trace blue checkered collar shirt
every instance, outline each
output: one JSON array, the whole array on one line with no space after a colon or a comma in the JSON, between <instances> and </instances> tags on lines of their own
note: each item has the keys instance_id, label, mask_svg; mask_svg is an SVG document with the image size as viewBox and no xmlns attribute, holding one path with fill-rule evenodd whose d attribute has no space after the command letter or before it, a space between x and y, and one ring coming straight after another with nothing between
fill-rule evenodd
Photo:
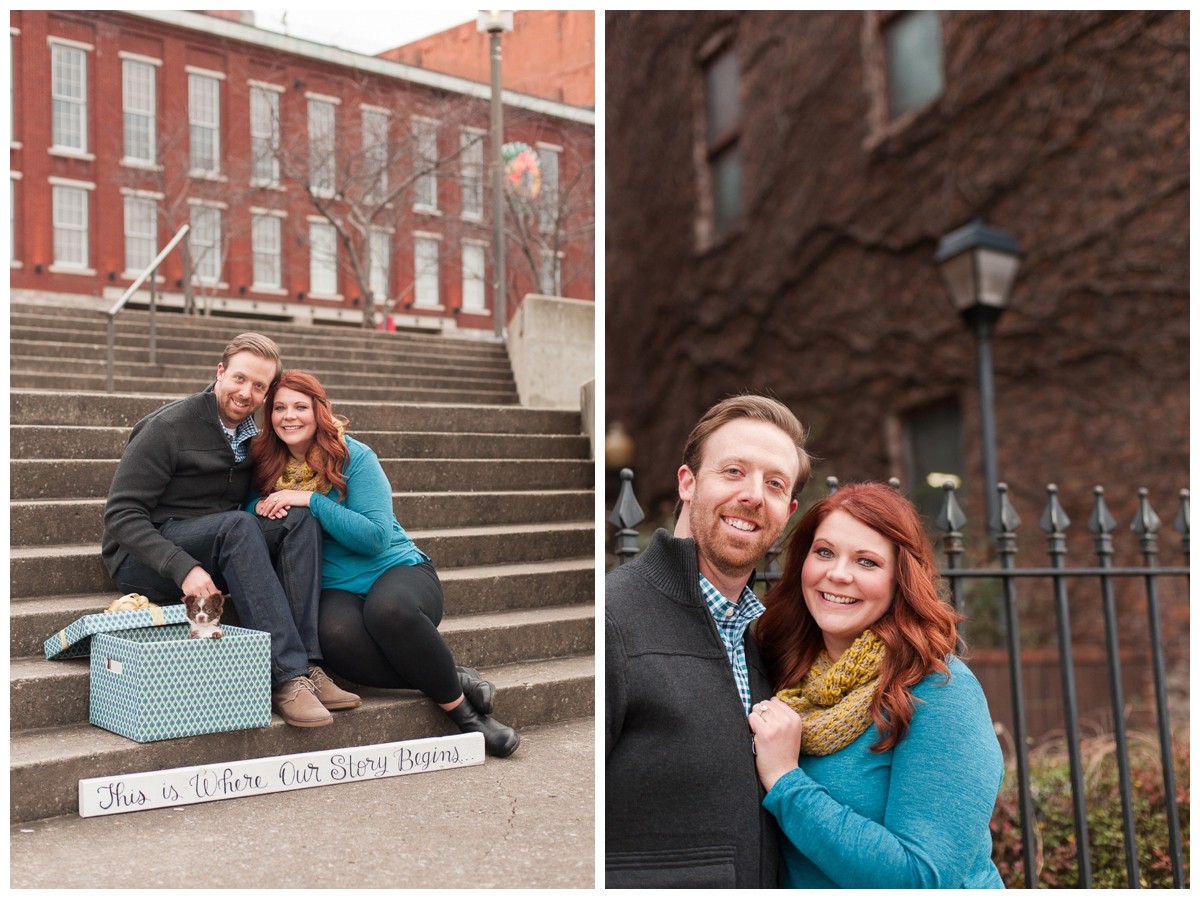
<instances>
[{"instance_id":1,"label":"blue checkered collar shirt","mask_svg":"<svg viewBox=\"0 0 1200 899\"><path fill-rule=\"evenodd\" d=\"M707 606L715 622L728 656L738 690L747 714L751 712L752 704L744 641L746 629L765 611L765 607L748 585L744 587L738 602L732 602L722 595L708 580L704 575L699 574L700 587Z\"/></svg>"},{"instance_id":2,"label":"blue checkered collar shirt","mask_svg":"<svg viewBox=\"0 0 1200 899\"><path fill-rule=\"evenodd\" d=\"M249 448L248 444L251 439L258 435L259 431L252 415L240 423L236 430L228 429L218 415L218 422L232 447L236 463L241 463L246 459Z\"/></svg>"}]
</instances>

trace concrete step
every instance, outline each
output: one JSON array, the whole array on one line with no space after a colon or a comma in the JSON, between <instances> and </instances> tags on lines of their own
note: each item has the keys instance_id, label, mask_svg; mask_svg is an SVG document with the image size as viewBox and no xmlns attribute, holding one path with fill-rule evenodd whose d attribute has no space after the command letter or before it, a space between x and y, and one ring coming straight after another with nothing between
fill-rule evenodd
<instances>
[{"instance_id":1,"label":"concrete step","mask_svg":"<svg viewBox=\"0 0 1200 899\"><path fill-rule=\"evenodd\" d=\"M594 464L584 460L398 459L383 458L380 462L390 482L412 490L437 490L444 484L473 484L501 490L539 489L581 489L592 485ZM117 468L117 461L108 459L41 459L12 461L10 467L12 485L11 498L15 500L42 499L62 499L76 496L93 497L106 496Z\"/></svg>"},{"instance_id":2,"label":"concrete step","mask_svg":"<svg viewBox=\"0 0 1200 899\"><path fill-rule=\"evenodd\" d=\"M393 510L406 529L455 528L506 524L518 526L526 524L589 520L594 517L593 493L589 490L498 491L483 493L393 493ZM98 544L102 538L104 497L83 499L22 500L9 503L10 542L12 546L47 546L59 544Z\"/></svg>"},{"instance_id":3,"label":"concrete step","mask_svg":"<svg viewBox=\"0 0 1200 899\"><path fill-rule=\"evenodd\" d=\"M438 531L410 531L415 542L443 569L586 557L594 553L594 525L589 521L579 522L547 523L519 526L506 525ZM111 588L111 580L101 560L99 544L15 547L10 550L10 596L21 597L65 593L98 592Z\"/></svg>"},{"instance_id":4,"label":"concrete step","mask_svg":"<svg viewBox=\"0 0 1200 899\"><path fill-rule=\"evenodd\" d=\"M438 628L456 660L469 659L473 661L459 663L481 668L509 664L535 658L560 658L592 653L595 630L594 606L567 606L446 618ZM49 661L43 655L13 659L10 664L10 730L25 730L87 723L88 718L89 660L85 658Z\"/></svg>"},{"instance_id":5,"label":"concrete step","mask_svg":"<svg viewBox=\"0 0 1200 899\"><path fill-rule=\"evenodd\" d=\"M232 338L243 331L258 330L277 341L286 367L295 367L293 356L334 359L343 358L349 363L379 359L430 360L450 358L483 362L508 361L504 345L436 336L378 338L345 331L329 334L316 329L306 334L286 335L268 324L255 328L252 322L239 322L204 331L193 327L172 328L158 326L154 342L159 362L167 362L175 352L206 352L218 362L221 352ZM10 322L10 342L14 344L44 342L80 344L93 348L98 358L106 359L107 335L103 321L93 325L86 322ZM119 325L114 336L115 358L121 359L123 350L148 350L149 338L148 325Z\"/></svg>"},{"instance_id":6,"label":"concrete step","mask_svg":"<svg viewBox=\"0 0 1200 899\"><path fill-rule=\"evenodd\" d=\"M552 606L584 606L594 603L595 589L594 562L590 556L537 562L476 565L459 568L439 568L438 575L442 583L446 616L487 614ZM46 592L26 595L14 594L10 606L10 654L14 657L40 654L45 640L79 618L102 611L120 594L105 574L101 584L93 590L71 594Z\"/></svg>"},{"instance_id":7,"label":"concrete step","mask_svg":"<svg viewBox=\"0 0 1200 899\"><path fill-rule=\"evenodd\" d=\"M378 401L342 401L337 402L333 410L350 419L352 431L452 432L523 434L582 434L580 413L554 410L527 409L522 407L469 404L434 405L413 403L382 404ZM10 393L10 425L108 426L130 428L149 413L195 389L193 384L176 392L145 394L126 394L84 391L69 392L35 389L12 389Z\"/></svg>"},{"instance_id":8,"label":"concrete step","mask_svg":"<svg viewBox=\"0 0 1200 899\"><path fill-rule=\"evenodd\" d=\"M435 531L409 531L410 535L441 569L583 557L594 552L594 527L591 521L578 522L541 523L522 526L502 525ZM111 582L100 558L100 545L16 547L10 550L10 587L12 596L30 596L54 593L82 592L102 589Z\"/></svg>"},{"instance_id":9,"label":"concrete step","mask_svg":"<svg viewBox=\"0 0 1200 899\"><path fill-rule=\"evenodd\" d=\"M275 715L270 727L139 744L88 724L13 732L10 739L10 821L14 824L77 812L78 781L87 778L356 746L455 733L449 719L431 702L414 691L361 690L365 703L358 709L335 713L334 724L322 728L300 729L287 726ZM495 718L520 729L594 714L594 655L584 655L549 660L529 661L482 669L497 686ZM469 665L478 660L460 656L458 663Z\"/></svg>"},{"instance_id":10,"label":"concrete step","mask_svg":"<svg viewBox=\"0 0 1200 899\"><path fill-rule=\"evenodd\" d=\"M292 321L269 315L257 316L241 314L186 315L180 311L160 310L153 317L156 331L167 330L219 339L248 330L257 330L279 339L303 341L309 338L372 345L437 340L457 344L472 344L504 351L504 342L491 334L475 332L457 333L415 328L400 329L394 332L384 332L334 320ZM11 304L10 319L23 325L40 324L71 328L106 328L108 303L101 303L92 308L55 304L33 304L19 301ZM128 307L117 315L115 322L118 332L126 330L141 334L148 333L151 317L148 308Z\"/></svg>"},{"instance_id":11,"label":"concrete step","mask_svg":"<svg viewBox=\"0 0 1200 899\"><path fill-rule=\"evenodd\" d=\"M336 404L346 397L353 396L359 399L372 399L379 402L516 404L520 401L514 388L506 389L461 388L432 386L397 387L366 385L332 386L327 391L332 402ZM34 371L10 371L11 389L27 389L32 388L77 391L98 391L106 389L106 381L103 375L59 374ZM163 392L178 390L181 394L202 389L207 385L201 380L187 382L161 378L114 378L114 391L130 393Z\"/></svg>"},{"instance_id":12,"label":"concrete step","mask_svg":"<svg viewBox=\"0 0 1200 899\"><path fill-rule=\"evenodd\" d=\"M515 387L510 370L498 366L493 369L464 369L446 362L437 364L369 362L347 366L340 360L311 360L305 365L288 364L287 368L302 368L315 376L330 391L346 393L346 387L358 384L380 387L425 387L466 390L477 388L488 390L513 390ZM183 365L176 359L159 359L158 363L133 362L124 357L114 368L114 388L128 392L148 392L118 385L136 383L136 379L151 379L171 383L195 384L198 390L214 379L215 365L210 357ZM23 352L10 355L10 371L28 376L39 373L85 378L105 384L108 367L101 357L71 358L58 355L29 355Z\"/></svg>"},{"instance_id":13,"label":"concrete step","mask_svg":"<svg viewBox=\"0 0 1200 899\"><path fill-rule=\"evenodd\" d=\"M338 344L371 347L396 346L418 346L432 342L442 342L452 346L475 347L477 351L505 353L504 342L490 334L471 332L461 333L415 329L408 329L386 332L328 321L292 322L266 316L197 316L174 313L150 315L147 309L127 309L116 316L115 329L118 336L149 336L152 321L157 337L183 337L201 340L227 341L232 336L245 331L259 331L282 343L312 341L327 345ZM31 311L19 303L10 312L12 327L89 332L106 335L109 317L101 311L51 309L44 307Z\"/></svg>"},{"instance_id":14,"label":"concrete step","mask_svg":"<svg viewBox=\"0 0 1200 899\"><path fill-rule=\"evenodd\" d=\"M408 432L386 431L361 431L351 427L350 434L368 445L381 457L424 458L444 458L458 456L466 458L529 459L549 458L570 459L587 459L589 448L587 438L581 435L534 435ZM14 459L56 458L61 459L119 459L131 429L122 427L81 426L65 429L58 425L13 425L9 432L9 458Z\"/></svg>"}]
</instances>

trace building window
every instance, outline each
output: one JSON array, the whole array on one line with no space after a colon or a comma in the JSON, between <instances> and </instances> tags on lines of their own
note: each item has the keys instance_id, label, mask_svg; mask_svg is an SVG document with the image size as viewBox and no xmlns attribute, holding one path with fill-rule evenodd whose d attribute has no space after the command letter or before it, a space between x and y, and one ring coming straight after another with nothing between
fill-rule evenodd
<instances>
[{"instance_id":1,"label":"building window","mask_svg":"<svg viewBox=\"0 0 1200 899\"><path fill-rule=\"evenodd\" d=\"M559 205L559 163L560 149L540 144L537 151L541 176L541 192L538 200L540 229L543 235L553 235L558 227Z\"/></svg>"},{"instance_id":2,"label":"building window","mask_svg":"<svg viewBox=\"0 0 1200 899\"><path fill-rule=\"evenodd\" d=\"M364 199L371 204L382 203L387 193L388 143L388 114L384 111L365 107L362 111L362 132L364 175L365 181Z\"/></svg>"},{"instance_id":3,"label":"building window","mask_svg":"<svg viewBox=\"0 0 1200 899\"><path fill-rule=\"evenodd\" d=\"M889 94L889 106L892 116L898 116L939 96L944 88L938 11L914 11L896 14L884 23L883 29L886 51Z\"/></svg>"},{"instance_id":4,"label":"building window","mask_svg":"<svg viewBox=\"0 0 1200 899\"><path fill-rule=\"evenodd\" d=\"M139 274L149 266L156 254L157 232L157 205L155 200L146 197L126 196L124 206L125 252L125 273L133 275Z\"/></svg>"},{"instance_id":5,"label":"building window","mask_svg":"<svg viewBox=\"0 0 1200 899\"><path fill-rule=\"evenodd\" d=\"M309 97L308 106L309 134L309 186L314 193L323 197L332 197L334 193L335 173L335 105L331 102Z\"/></svg>"},{"instance_id":6,"label":"building window","mask_svg":"<svg viewBox=\"0 0 1200 899\"><path fill-rule=\"evenodd\" d=\"M413 126L414 152L413 156L415 169L414 178L414 208L421 211L437 211L437 137L438 123L430 120L413 118Z\"/></svg>"},{"instance_id":7,"label":"building window","mask_svg":"<svg viewBox=\"0 0 1200 899\"><path fill-rule=\"evenodd\" d=\"M463 128L460 137L461 156L462 214L464 219L481 220L483 216L484 192L484 132L477 129Z\"/></svg>"},{"instance_id":8,"label":"building window","mask_svg":"<svg viewBox=\"0 0 1200 899\"><path fill-rule=\"evenodd\" d=\"M961 486L964 470L961 412L956 402L948 401L909 412L903 417L907 482L910 486L909 495L924 517L931 533L943 503L944 483L952 479Z\"/></svg>"},{"instance_id":9,"label":"building window","mask_svg":"<svg viewBox=\"0 0 1200 899\"><path fill-rule=\"evenodd\" d=\"M472 242L464 242L462 249L462 276L463 280L462 297L462 308L464 312L482 312L486 310L485 251L484 245Z\"/></svg>"},{"instance_id":10,"label":"building window","mask_svg":"<svg viewBox=\"0 0 1200 899\"><path fill-rule=\"evenodd\" d=\"M52 69L52 139L54 148L79 153L87 153L87 53L81 48L54 43L51 47Z\"/></svg>"},{"instance_id":11,"label":"building window","mask_svg":"<svg viewBox=\"0 0 1200 899\"><path fill-rule=\"evenodd\" d=\"M194 174L215 175L220 173L220 80L214 77L189 72L190 167Z\"/></svg>"},{"instance_id":12,"label":"building window","mask_svg":"<svg viewBox=\"0 0 1200 899\"><path fill-rule=\"evenodd\" d=\"M326 222L310 222L310 290L312 294L332 297L337 295L337 270L336 237L333 225Z\"/></svg>"},{"instance_id":13,"label":"building window","mask_svg":"<svg viewBox=\"0 0 1200 899\"><path fill-rule=\"evenodd\" d=\"M278 216L257 214L252 217L253 282L255 288L280 289L282 285L281 280L281 222Z\"/></svg>"},{"instance_id":14,"label":"building window","mask_svg":"<svg viewBox=\"0 0 1200 899\"><path fill-rule=\"evenodd\" d=\"M87 269L89 265L89 191L83 188L54 185L52 194L54 241L54 266L71 269Z\"/></svg>"},{"instance_id":15,"label":"building window","mask_svg":"<svg viewBox=\"0 0 1200 899\"><path fill-rule=\"evenodd\" d=\"M156 67L150 63L131 59L123 59L124 161L154 165L156 161L155 130L156 106Z\"/></svg>"},{"instance_id":16,"label":"building window","mask_svg":"<svg viewBox=\"0 0 1200 899\"><path fill-rule=\"evenodd\" d=\"M369 246L370 262L369 285L376 300L386 298L389 294L390 276L390 234L384 229L371 229Z\"/></svg>"},{"instance_id":17,"label":"building window","mask_svg":"<svg viewBox=\"0 0 1200 899\"><path fill-rule=\"evenodd\" d=\"M250 91L251 181L254 186L275 186L279 179L279 93L274 90L251 84Z\"/></svg>"},{"instance_id":18,"label":"building window","mask_svg":"<svg viewBox=\"0 0 1200 899\"><path fill-rule=\"evenodd\" d=\"M195 205L191 206L189 241L194 279L202 284L213 285L219 283L222 269L221 250L221 210L215 207Z\"/></svg>"},{"instance_id":19,"label":"building window","mask_svg":"<svg viewBox=\"0 0 1200 899\"><path fill-rule=\"evenodd\" d=\"M414 241L415 277L415 306L440 306L439 283L439 243L437 239L426 237L416 237Z\"/></svg>"},{"instance_id":20,"label":"building window","mask_svg":"<svg viewBox=\"0 0 1200 899\"><path fill-rule=\"evenodd\" d=\"M742 211L742 173L739 144L741 121L739 68L733 47L725 47L708 60L704 68L705 140L709 200L711 204L710 237L716 239L727 233L739 219Z\"/></svg>"}]
</instances>

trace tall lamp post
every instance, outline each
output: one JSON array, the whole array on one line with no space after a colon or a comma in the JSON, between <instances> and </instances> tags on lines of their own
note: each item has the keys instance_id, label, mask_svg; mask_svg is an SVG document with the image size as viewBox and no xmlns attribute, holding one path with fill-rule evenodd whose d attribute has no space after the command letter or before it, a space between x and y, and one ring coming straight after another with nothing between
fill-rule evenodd
<instances>
[{"instance_id":1,"label":"tall lamp post","mask_svg":"<svg viewBox=\"0 0 1200 899\"><path fill-rule=\"evenodd\" d=\"M1011 233L988 226L978 219L941 237L934 259L948 293L967 326L977 337L980 404L987 526L991 530L997 518L996 487L998 480L994 409L994 388L991 343L995 325L1008 305L1020 260L1020 252Z\"/></svg>"},{"instance_id":2,"label":"tall lamp post","mask_svg":"<svg viewBox=\"0 0 1200 899\"><path fill-rule=\"evenodd\" d=\"M490 34L491 98L491 132L493 200L493 285L494 331L496 337L503 337L506 321L504 226L503 167L502 153L501 50L501 33L513 31L513 15L511 11L488 10L479 12L477 20L477 32Z\"/></svg>"}]
</instances>

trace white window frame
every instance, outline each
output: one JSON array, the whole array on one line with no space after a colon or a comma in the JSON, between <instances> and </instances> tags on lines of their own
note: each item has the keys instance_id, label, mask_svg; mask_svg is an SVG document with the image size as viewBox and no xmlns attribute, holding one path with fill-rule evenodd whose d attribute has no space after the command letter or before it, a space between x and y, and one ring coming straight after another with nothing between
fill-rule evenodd
<instances>
[{"instance_id":1,"label":"white window frame","mask_svg":"<svg viewBox=\"0 0 1200 899\"><path fill-rule=\"evenodd\" d=\"M361 109L362 149L364 169L364 175L368 180L364 192L364 199L369 203L380 203L386 197L388 188L389 134L389 112L382 108L364 105Z\"/></svg>"},{"instance_id":2,"label":"white window frame","mask_svg":"<svg viewBox=\"0 0 1200 899\"><path fill-rule=\"evenodd\" d=\"M122 66L123 151L122 165L147 168L157 166L156 125L157 71L160 61L121 52Z\"/></svg>"},{"instance_id":3,"label":"white window frame","mask_svg":"<svg viewBox=\"0 0 1200 899\"><path fill-rule=\"evenodd\" d=\"M413 210L421 212L438 213L438 195L436 165L438 160L437 151L437 143L439 124L437 120L414 116L412 121L414 179L413 183L414 195Z\"/></svg>"},{"instance_id":4,"label":"white window frame","mask_svg":"<svg viewBox=\"0 0 1200 899\"><path fill-rule=\"evenodd\" d=\"M193 282L204 286L215 287L223 286L221 275L223 267L222 252L222 213L223 209L221 205L198 202L191 202L190 215L191 230L188 235L193 272L192 276Z\"/></svg>"},{"instance_id":5,"label":"white window frame","mask_svg":"<svg viewBox=\"0 0 1200 899\"><path fill-rule=\"evenodd\" d=\"M158 223L157 197L140 192L126 192L124 198L124 277L134 278L146 269L157 253ZM140 255L135 252L140 247L142 251Z\"/></svg>"},{"instance_id":6,"label":"white window frame","mask_svg":"<svg viewBox=\"0 0 1200 899\"><path fill-rule=\"evenodd\" d=\"M49 41L51 53L51 100L52 152L88 157L88 58L92 46L51 37ZM78 78L68 77L68 70L78 68Z\"/></svg>"},{"instance_id":7,"label":"white window frame","mask_svg":"<svg viewBox=\"0 0 1200 899\"><path fill-rule=\"evenodd\" d=\"M249 86L251 153L251 185L259 187L277 187L279 183L280 165L278 154L280 145L279 98L284 89L274 85L250 81Z\"/></svg>"},{"instance_id":8,"label":"white window frame","mask_svg":"<svg viewBox=\"0 0 1200 899\"><path fill-rule=\"evenodd\" d=\"M336 108L339 102L334 98L309 94L307 98L309 149L309 187L315 195L325 198L333 198L335 191L336 165Z\"/></svg>"},{"instance_id":9,"label":"white window frame","mask_svg":"<svg viewBox=\"0 0 1200 899\"><path fill-rule=\"evenodd\" d=\"M282 221L280 215L269 212L251 209L252 233L251 237L252 249L252 288L259 291L282 291Z\"/></svg>"},{"instance_id":10,"label":"white window frame","mask_svg":"<svg viewBox=\"0 0 1200 899\"><path fill-rule=\"evenodd\" d=\"M387 229L379 228L371 228L369 234L369 284L376 300L387 299L390 294L391 247L391 234Z\"/></svg>"},{"instance_id":11,"label":"white window frame","mask_svg":"<svg viewBox=\"0 0 1200 899\"><path fill-rule=\"evenodd\" d=\"M462 312L467 313L486 313L489 307L487 301L488 292L486 263L487 257L487 244L481 241L467 239L462 242Z\"/></svg>"},{"instance_id":12,"label":"white window frame","mask_svg":"<svg viewBox=\"0 0 1200 899\"><path fill-rule=\"evenodd\" d=\"M51 177L52 197L53 246L54 258L50 271L80 274L96 274L90 265L90 196L96 184ZM68 201L77 205L68 209ZM73 256L68 255L68 251L75 251Z\"/></svg>"},{"instance_id":13,"label":"white window frame","mask_svg":"<svg viewBox=\"0 0 1200 899\"><path fill-rule=\"evenodd\" d=\"M220 87L223 77L217 73L188 69L189 162L190 175L202 177L218 177L221 171L220 122Z\"/></svg>"},{"instance_id":14,"label":"white window frame","mask_svg":"<svg viewBox=\"0 0 1200 899\"><path fill-rule=\"evenodd\" d=\"M460 134L461 162L460 166L462 205L461 215L464 220L479 221L483 219L485 200L485 182L486 168L484 151L486 131L470 127L463 127Z\"/></svg>"},{"instance_id":15,"label":"white window frame","mask_svg":"<svg viewBox=\"0 0 1200 899\"><path fill-rule=\"evenodd\" d=\"M440 294L440 235L415 232L413 250L414 256L414 306L423 309L441 309Z\"/></svg>"},{"instance_id":16,"label":"white window frame","mask_svg":"<svg viewBox=\"0 0 1200 899\"><path fill-rule=\"evenodd\" d=\"M337 251L336 234L333 224L323 219L309 218L310 261L309 278L310 295L315 297L337 299L341 298L337 291Z\"/></svg>"}]
</instances>

